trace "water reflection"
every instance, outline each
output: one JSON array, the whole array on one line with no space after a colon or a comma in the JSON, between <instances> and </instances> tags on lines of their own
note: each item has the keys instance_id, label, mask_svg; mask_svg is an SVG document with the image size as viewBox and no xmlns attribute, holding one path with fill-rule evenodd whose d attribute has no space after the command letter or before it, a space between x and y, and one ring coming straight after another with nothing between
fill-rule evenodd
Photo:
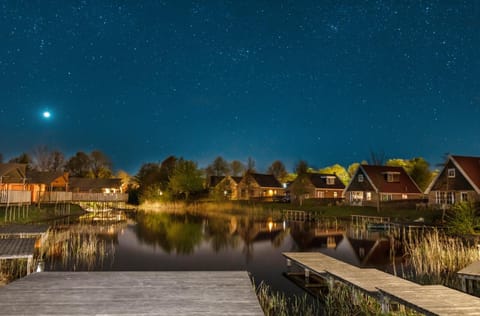
<instances>
[{"instance_id":1,"label":"water reflection","mask_svg":"<svg viewBox=\"0 0 480 316\"><path fill-rule=\"evenodd\" d=\"M375 266L385 270L390 263L390 239L380 232L368 232L364 229L354 228L347 223L331 219L312 221L296 221L274 214L263 216L249 214L201 213L178 212L170 213L153 213L140 212L128 214L114 214L81 218L79 222L56 226L49 242L44 245L42 252L46 270L246 270L251 273L257 284L263 281L276 290L281 290L288 294L299 294L303 292L282 275L286 271L285 260L281 253L292 251L318 251L358 266Z\"/></svg>"}]
</instances>

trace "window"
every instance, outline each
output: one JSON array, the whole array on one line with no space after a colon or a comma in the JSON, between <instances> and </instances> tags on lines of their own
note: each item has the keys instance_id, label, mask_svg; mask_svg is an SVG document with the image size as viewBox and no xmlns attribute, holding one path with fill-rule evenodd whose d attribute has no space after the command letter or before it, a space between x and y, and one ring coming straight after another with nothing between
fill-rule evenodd
<instances>
[{"instance_id":1,"label":"window","mask_svg":"<svg viewBox=\"0 0 480 316\"><path fill-rule=\"evenodd\" d=\"M334 185L335 183L335 177L327 177L326 180L326 184L329 185Z\"/></svg>"},{"instance_id":2,"label":"window","mask_svg":"<svg viewBox=\"0 0 480 316\"><path fill-rule=\"evenodd\" d=\"M381 200L384 201L389 201L393 200L393 195L391 194L381 194Z\"/></svg>"},{"instance_id":3,"label":"window","mask_svg":"<svg viewBox=\"0 0 480 316\"><path fill-rule=\"evenodd\" d=\"M333 196L334 194L334 198L337 198L338 196L338 192L334 191Z\"/></svg>"},{"instance_id":4,"label":"window","mask_svg":"<svg viewBox=\"0 0 480 316\"><path fill-rule=\"evenodd\" d=\"M385 172L384 175L386 181L391 183L392 182L400 182L400 173L398 172Z\"/></svg>"},{"instance_id":5,"label":"window","mask_svg":"<svg viewBox=\"0 0 480 316\"><path fill-rule=\"evenodd\" d=\"M406 194L402 194L402 199L408 199L408 195Z\"/></svg>"},{"instance_id":6,"label":"window","mask_svg":"<svg viewBox=\"0 0 480 316\"><path fill-rule=\"evenodd\" d=\"M320 198L324 198L324 192L322 191L318 191L316 192L317 196L315 197Z\"/></svg>"},{"instance_id":7,"label":"window","mask_svg":"<svg viewBox=\"0 0 480 316\"><path fill-rule=\"evenodd\" d=\"M451 205L455 203L455 197L454 192L450 192L438 191L435 194L435 198L436 204L449 204Z\"/></svg>"},{"instance_id":8,"label":"window","mask_svg":"<svg viewBox=\"0 0 480 316\"><path fill-rule=\"evenodd\" d=\"M372 196L371 192L366 192L366 200L369 201L371 200Z\"/></svg>"},{"instance_id":9,"label":"window","mask_svg":"<svg viewBox=\"0 0 480 316\"><path fill-rule=\"evenodd\" d=\"M451 178L455 178L455 170L454 168L450 168L449 170L448 168L448 177Z\"/></svg>"},{"instance_id":10,"label":"window","mask_svg":"<svg viewBox=\"0 0 480 316\"><path fill-rule=\"evenodd\" d=\"M465 202L469 201L468 200L468 193L466 192L461 192L460 195L460 201Z\"/></svg>"},{"instance_id":11,"label":"window","mask_svg":"<svg viewBox=\"0 0 480 316\"><path fill-rule=\"evenodd\" d=\"M364 178L363 174L359 174L358 177L358 182L364 182Z\"/></svg>"}]
</instances>

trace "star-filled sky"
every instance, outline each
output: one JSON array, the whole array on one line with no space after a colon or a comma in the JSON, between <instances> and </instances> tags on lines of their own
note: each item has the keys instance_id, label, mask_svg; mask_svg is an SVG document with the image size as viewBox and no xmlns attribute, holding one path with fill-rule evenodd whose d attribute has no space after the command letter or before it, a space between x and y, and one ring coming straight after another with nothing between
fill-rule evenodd
<instances>
[{"instance_id":1,"label":"star-filled sky","mask_svg":"<svg viewBox=\"0 0 480 316\"><path fill-rule=\"evenodd\" d=\"M102 150L111 158L115 168L135 173L142 163L162 160L169 155L181 156L207 166L218 154L228 160L254 158L258 170L263 171L276 159L282 160L290 171L301 158L317 168L337 163L344 165L368 159L372 151L384 153L387 158L425 157L432 165L442 161L443 154L480 155L480 1L264 1L260 0L232 1L92 1L0 0L0 150L5 160L41 145L60 150L68 157L78 151Z\"/></svg>"}]
</instances>

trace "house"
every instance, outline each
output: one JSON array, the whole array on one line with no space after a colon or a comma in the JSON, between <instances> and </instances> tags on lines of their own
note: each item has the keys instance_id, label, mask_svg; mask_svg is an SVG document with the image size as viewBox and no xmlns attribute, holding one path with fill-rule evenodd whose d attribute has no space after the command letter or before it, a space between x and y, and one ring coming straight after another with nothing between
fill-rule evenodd
<instances>
[{"instance_id":1,"label":"house","mask_svg":"<svg viewBox=\"0 0 480 316\"><path fill-rule=\"evenodd\" d=\"M228 176L210 176L208 186L213 194L217 197L221 197L225 199L234 200L238 200L239 196L238 191L238 185L242 179L242 177Z\"/></svg>"},{"instance_id":2,"label":"house","mask_svg":"<svg viewBox=\"0 0 480 316\"><path fill-rule=\"evenodd\" d=\"M462 156L450 155L447 160L443 168L425 191L425 193L428 197L428 205L434 207L447 207L461 201L469 201L476 202L480 201L480 157Z\"/></svg>"},{"instance_id":3,"label":"house","mask_svg":"<svg viewBox=\"0 0 480 316\"><path fill-rule=\"evenodd\" d=\"M344 195L347 201L350 205L369 206L379 206L379 202L388 201L415 200L422 199L423 195L421 190L413 180L402 167L397 167L373 165L360 165L347 187L345 188Z\"/></svg>"},{"instance_id":4,"label":"house","mask_svg":"<svg viewBox=\"0 0 480 316\"><path fill-rule=\"evenodd\" d=\"M320 199L339 199L343 197L343 193L345 186L336 174L307 173L302 176L297 177L289 186L289 188L292 199L309 199L313 198ZM296 195L296 192L301 192L302 196L300 197Z\"/></svg>"},{"instance_id":5,"label":"house","mask_svg":"<svg viewBox=\"0 0 480 316\"><path fill-rule=\"evenodd\" d=\"M280 183L274 176L270 174L266 174L252 173L247 172L241 180L238 185L239 199L243 200L254 199L260 199L273 201L273 198L277 196L285 196L285 189Z\"/></svg>"},{"instance_id":6,"label":"house","mask_svg":"<svg viewBox=\"0 0 480 316\"><path fill-rule=\"evenodd\" d=\"M27 188L26 183L26 164L10 163L0 163L0 204L6 205L13 204L21 204L25 203L30 204L31 202L31 197L30 193Z\"/></svg>"},{"instance_id":7,"label":"house","mask_svg":"<svg viewBox=\"0 0 480 316\"><path fill-rule=\"evenodd\" d=\"M71 177L69 181L69 187L71 192L78 193L103 193L107 194L112 193L123 193L124 191L122 183L122 179L118 178L110 178L106 179L100 178L85 178Z\"/></svg>"},{"instance_id":8,"label":"house","mask_svg":"<svg viewBox=\"0 0 480 316\"><path fill-rule=\"evenodd\" d=\"M71 201L72 194L68 190L69 178L68 173L60 171L47 171L43 172L39 171L27 171L27 180L32 196L32 201L38 203L42 202L46 203L53 202L60 202Z\"/></svg>"}]
</instances>

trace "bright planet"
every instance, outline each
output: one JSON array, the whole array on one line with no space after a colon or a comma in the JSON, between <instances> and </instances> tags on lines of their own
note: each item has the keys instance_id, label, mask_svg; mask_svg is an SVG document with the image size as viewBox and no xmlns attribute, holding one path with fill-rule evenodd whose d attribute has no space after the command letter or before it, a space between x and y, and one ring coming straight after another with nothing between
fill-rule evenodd
<instances>
[{"instance_id":1,"label":"bright planet","mask_svg":"<svg viewBox=\"0 0 480 316\"><path fill-rule=\"evenodd\" d=\"M44 111L42 114L43 117L47 119L51 117L51 113L48 111Z\"/></svg>"}]
</instances>

